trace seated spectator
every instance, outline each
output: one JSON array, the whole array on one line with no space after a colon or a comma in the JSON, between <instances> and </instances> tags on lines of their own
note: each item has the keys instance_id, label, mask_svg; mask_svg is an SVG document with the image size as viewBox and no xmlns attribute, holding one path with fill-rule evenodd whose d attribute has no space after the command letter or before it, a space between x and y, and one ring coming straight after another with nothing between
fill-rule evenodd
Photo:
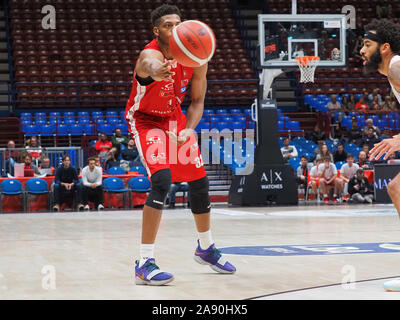
<instances>
[{"instance_id":1,"label":"seated spectator","mask_svg":"<svg viewBox=\"0 0 400 320\"><path fill-rule=\"evenodd\" d=\"M371 101L371 106L370 110L381 110L381 105L378 100L378 97L376 96L374 96L372 102Z\"/></svg>"},{"instance_id":2,"label":"seated spectator","mask_svg":"<svg viewBox=\"0 0 400 320\"><path fill-rule=\"evenodd\" d=\"M382 104L381 109L385 111L397 111L397 108L395 103L393 103L391 98L388 94L387 96L385 96L384 102Z\"/></svg>"},{"instance_id":3,"label":"seated spectator","mask_svg":"<svg viewBox=\"0 0 400 320\"><path fill-rule=\"evenodd\" d=\"M364 175L364 171L361 167L356 171L356 175L350 179L348 186L348 191L351 197L351 202L362 203L373 203L373 188L366 177Z\"/></svg>"},{"instance_id":4,"label":"seated spectator","mask_svg":"<svg viewBox=\"0 0 400 320\"><path fill-rule=\"evenodd\" d=\"M309 136L308 139L313 141L314 143L318 144L319 141L323 141L326 139L326 135L324 131L321 130L318 124L316 124L312 132Z\"/></svg>"},{"instance_id":5,"label":"seated spectator","mask_svg":"<svg viewBox=\"0 0 400 320\"><path fill-rule=\"evenodd\" d=\"M380 142L380 140L377 136L373 128L368 128L367 134L362 140L362 145L367 145L370 151L373 148L376 143ZM368 154L367 155L368 157Z\"/></svg>"},{"instance_id":6,"label":"seated spectator","mask_svg":"<svg viewBox=\"0 0 400 320\"><path fill-rule=\"evenodd\" d=\"M123 145L125 147L128 145L129 139L127 136L122 135L122 132L120 128L116 128L115 131L115 133L111 140L112 146L115 147L116 147L117 144Z\"/></svg>"},{"instance_id":7,"label":"seated spectator","mask_svg":"<svg viewBox=\"0 0 400 320\"><path fill-rule=\"evenodd\" d=\"M331 158L328 156L323 157L323 162L319 168L319 174L320 178L319 181L320 185L323 195L324 203L329 203L329 193L330 189L334 189L333 197L332 199L333 203L337 203L337 196L340 186L339 182L337 178L337 169L335 165L331 162Z\"/></svg>"},{"instance_id":8,"label":"seated spectator","mask_svg":"<svg viewBox=\"0 0 400 320\"><path fill-rule=\"evenodd\" d=\"M368 145L366 144L362 144L362 151L364 151L368 160L369 157L369 151L370 149Z\"/></svg>"},{"instance_id":9,"label":"seated spectator","mask_svg":"<svg viewBox=\"0 0 400 320\"><path fill-rule=\"evenodd\" d=\"M375 133L377 138L379 138L381 134L381 132L379 128L373 124L373 119L369 118L365 121L366 125L363 130L363 134L364 138L368 133L368 131L371 127L373 129Z\"/></svg>"},{"instance_id":10,"label":"seated spectator","mask_svg":"<svg viewBox=\"0 0 400 320\"><path fill-rule=\"evenodd\" d=\"M341 108L344 110L353 110L355 105L350 102L348 97L347 96L343 96L341 104Z\"/></svg>"},{"instance_id":11,"label":"seated spectator","mask_svg":"<svg viewBox=\"0 0 400 320\"><path fill-rule=\"evenodd\" d=\"M119 159L118 154L117 148L114 148L114 147L107 153L106 160L104 166L104 167L107 172L109 168L118 166L119 167L121 163Z\"/></svg>"},{"instance_id":12,"label":"seated spectator","mask_svg":"<svg viewBox=\"0 0 400 320\"><path fill-rule=\"evenodd\" d=\"M335 163L341 161L346 161L347 157L347 153L346 153L342 144L339 144L337 147L337 149L334 154L333 157L333 162Z\"/></svg>"},{"instance_id":13,"label":"seated spectator","mask_svg":"<svg viewBox=\"0 0 400 320\"><path fill-rule=\"evenodd\" d=\"M13 176L14 176L14 164L19 161L20 161L21 155L21 151L17 150L12 150L15 149L15 143L13 140L9 140L7 144L7 149L5 152L5 170L6 174L8 173Z\"/></svg>"},{"instance_id":14,"label":"seated spectator","mask_svg":"<svg viewBox=\"0 0 400 320\"><path fill-rule=\"evenodd\" d=\"M103 170L102 161L100 157L95 157L95 164L96 166L101 168L101 169L103 173Z\"/></svg>"},{"instance_id":15,"label":"seated spectator","mask_svg":"<svg viewBox=\"0 0 400 320\"><path fill-rule=\"evenodd\" d=\"M39 146L38 140L36 136L32 136L27 142L27 146L24 148L26 149L22 151L22 157L25 158L25 156L29 154L32 158L32 162L37 166L39 165L42 160L45 156L45 154L41 146Z\"/></svg>"},{"instance_id":16,"label":"seated spectator","mask_svg":"<svg viewBox=\"0 0 400 320\"><path fill-rule=\"evenodd\" d=\"M96 166L95 158L91 157L88 160L88 165L82 169L82 194L84 209L87 212L90 208L88 202L89 201L93 202L97 210L103 210L104 206L102 182L102 169Z\"/></svg>"},{"instance_id":17,"label":"seated spectator","mask_svg":"<svg viewBox=\"0 0 400 320\"><path fill-rule=\"evenodd\" d=\"M358 127L357 120L352 120L352 125L347 134L348 142L348 143L352 143L358 145L361 143L362 135L362 131Z\"/></svg>"},{"instance_id":18,"label":"seated spectator","mask_svg":"<svg viewBox=\"0 0 400 320\"><path fill-rule=\"evenodd\" d=\"M44 157L41 163L41 166L39 166L39 170L41 175L51 176L55 176L54 175L55 168L52 166L50 166L50 160L48 157Z\"/></svg>"},{"instance_id":19,"label":"seated spectator","mask_svg":"<svg viewBox=\"0 0 400 320\"><path fill-rule=\"evenodd\" d=\"M55 174L54 187L54 200L55 204L53 207L53 211L60 211L60 207L66 194L72 192L75 194L76 200L78 203L77 210L82 211L84 207L81 201L81 185L79 182L78 175L76 169L70 165L71 161L70 157L67 155L62 156L62 166L58 167Z\"/></svg>"},{"instance_id":20,"label":"seated spectator","mask_svg":"<svg viewBox=\"0 0 400 320\"><path fill-rule=\"evenodd\" d=\"M172 208L171 209L175 208L176 194L176 193L180 191L189 192L189 188L188 183L184 182L173 182L171 185L170 190L168 194L168 199L169 203L168 208ZM189 198L189 193L188 195L188 200Z\"/></svg>"},{"instance_id":21,"label":"seated spectator","mask_svg":"<svg viewBox=\"0 0 400 320\"><path fill-rule=\"evenodd\" d=\"M365 112L369 110L369 106L368 105L365 101L365 99L362 95L362 97L360 97L358 102L356 103L355 108L357 111L361 112Z\"/></svg>"},{"instance_id":22,"label":"seated spectator","mask_svg":"<svg viewBox=\"0 0 400 320\"><path fill-rule=\"evenodd\" d=\"M355 164L353 154L349 153L346 160L347 163L342 165L342 166L340 170L340 176L339 180L340 186L340 192L343 196L348 194L348 185L347 185L349 181L356 173L356 172L359 168L358 164ZM348 199L348 197L344 197L344 201Z\"/></svg>"},{"instance_id":23,"label":"seated spectator","mask_svg":"<svg viewBox=\"0 0 400 320\"><path fill-rule=\"evenodd\" d=\"M386 18L391 18L392 16L392 7L390 3L389 4L387 0L380 2L376 5L376 14L379 19Z\"/></svg>"},{"instance_id":24,"label":"seated spectator","mask_svg":"<svg viewBox=\"0 0 400 320\"><path fill-rule=\"evenodd\" d=\"M310 181L308 182L308 186L311 186L314 194L317 195L317 189L319 185L319 168L323 160L319 159L315 161L315 166L312 167L310 171L309 178L310 176Z\"/></svg>"},{"instance_id":25,"label":"seated spectator","mask_svg":"<svg viewBox=\"0 0 400 320\"><path fill-rule=\"evenodd\" d=\"M372 93L368 95L368 98L371 103L373 103L373 102L376 97L378 105L381 105L382 103L382 97L379 93L379 90L376 88L375 88Z\"/></svg>"},{"instance_id":26,"label":"seated spectator","mask_svg":"<svg viewBox=\"0 0 400 320\"><path fill-rule=\"evenodd\" d=\"M139 153L136 147L134 139L130 139L127 146L124 150L121 151L121 157L123 161L127 161L129 165L129 167L137 166L138 165L142 165L140 158Z\"/></svg>"},{"instance_id":27,"label":"seated spectator","mask_svg":"<svg viewBox=\"0 0 400 320\"><path fill-rule=\"evenodd\" d=\"M322 160L327 156L329 157L331 162L333 162L334 161L332 153L329 150L329 149L325 142L324 144L321 145L321 147L320 152L316 155L316 159L320 159Z\"/></svg>"},{"instance_id":28,"label":"seated spectator","mask_svg":"<svg viewBox=\"0 0 400 320\"><path fill-rule=\"evenodd\" d=\"M357 163L359 167L365 170L368 170L373 169L373 165L371 163L367 158L367 156L365 152L361 150L358 156L358 163Z\"/></svg>"},{"instance_id":29,"label":"seated spectator","mask_svg":"<svg viewBox=\"0 0 400 320\"><path fill-rule=\"evenodd\" d=\"M284 145L281 149L282 154L284 159L286 162L290 159L298 156L298 152L295 146L291 146L289 145L290 141L289 138L285 137L283 141L283 145Z\"/></svg>"},{"instance_id":30,"label":"seated spectator","mask_svg":"<svg viewBox=\"0 0 400 320\"><path fill-rule=\"evenodd\" d=\"M33 164L32 163L32 158L29 154L25 156L24 161L24 176L27 177L36 177L40 176L40 172L38 168Z\"/></svg>"},{"instance_id":31,"label":"seated spectator","mask_svg":"<svg viewBox=\"0 0 400 320\"><path fill-rule=\"evenodd\" d=\"M355 110L355 106L357 102L355 98L354 94L350 94L349 97L349 101L348 106L349 106L348 110Z\"/></svg>"},{"instance_id":32,"label":"seated spectator","mask_svg":"<svg viewBox=\"0 0 400 320\"><path fill-rule=\"evenodd\" d=\"M331 95L331 99L329 103L327 104L327 108L331 111L335 110L339 110L341 109L341 105L336 99L336 95L332 94L334 95Z\"/></svg>"},{"instance_id":33,"label":"seated spectator","mask_svg":"<svg viewBox=\"0 0 400 320\"><path fill-rule=\"evenodd\" d=\"M297 174L296 179L297 183L305 189L308 185L308 181L309 171L311 169L308 163L308 160L306 156L301 156L300 161L300 165L297 169Z\"/></svg>"},{"instance_id":34,"label":"seated spectator","mask_svg":"<svg viewBox=\"0 0 400 320\"><path fill-rule=\"evenodd\" d=\"M100 136L100 140L97 141L95 145L95 149L97 152L99 157L104 158L105 158L107 154L110 150L113 147L111 142L107 140L107 136L105 133L101 133Z\"/></svg>"}]
</instances>

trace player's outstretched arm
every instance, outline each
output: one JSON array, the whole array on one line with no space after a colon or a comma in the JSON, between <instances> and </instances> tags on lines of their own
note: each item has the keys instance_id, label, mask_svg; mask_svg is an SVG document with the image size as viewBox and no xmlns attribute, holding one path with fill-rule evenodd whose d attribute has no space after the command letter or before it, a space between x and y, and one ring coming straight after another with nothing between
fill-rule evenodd
<instances>
[{"instance_id":1,"label":"player's outstretched arm","mask_svg":"<svg viewBox=\"0 0 400 320\"><path fill-rule=\"evenodd\" d=\"M156 50L151 49L147 49L142 51L136 64L135 71L138 76L142 78L150 77L156 81L160 81L164 80L173 82L172 76L175 74L171 70L171 65L177 62L174 60L169 60L165 62L162 53Z\"/></svg>"}]
</instances>

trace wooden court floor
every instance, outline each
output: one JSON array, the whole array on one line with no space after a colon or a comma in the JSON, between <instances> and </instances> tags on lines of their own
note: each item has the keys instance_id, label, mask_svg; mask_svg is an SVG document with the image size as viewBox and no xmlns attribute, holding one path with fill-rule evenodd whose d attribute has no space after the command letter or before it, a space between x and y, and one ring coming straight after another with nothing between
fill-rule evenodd
<instances>
[{"instance_id":1,"label":"wooden court floor","mask_svg":"<svg viewBox=\"0 0 400 320\"><path fill-rule=\"evenodd\" d=\"M400 293L385 292L382 287L383 282L394 277L400 277L400 220L392 205L376 205L301 205L293 207L234 207L215 205L212 210L212 230L217 247L223 251L227 259L238 268L234 275L218 275L207 266L197 264L192 258L196 244L196 235L192 215L188 209L164 210L156 247L156 262L164 270L174 274L175 280L164 287L138 286L133 283L133 262L138 257L140 236L141 210L121 211L52 213L0 214L0 300L11 299L62 299L187 300L298 299L400 299Z\"/></svg>"}]
</instances>

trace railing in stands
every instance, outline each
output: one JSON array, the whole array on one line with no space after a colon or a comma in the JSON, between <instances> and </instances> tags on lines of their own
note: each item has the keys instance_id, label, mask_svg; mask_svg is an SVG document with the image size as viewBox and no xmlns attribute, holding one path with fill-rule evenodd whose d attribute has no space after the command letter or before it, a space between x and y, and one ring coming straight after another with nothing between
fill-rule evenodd
<instances>
[{"instance_id":1,"label":"railing in stands","mask_svg":"<svg viewBox=\"0 0 400 320\"><path fill-rule=\"evenodd\" d=\"M7 46L8 58L9 72L10 82L7 82L8 86L8 105L9 113L12 113L15 108L15 93L12 89L11 83L15 82L14 81L14 70L13 66L12 49L11 38L9 26L9 19L8 0L3 0L4 15L5 21L6 34Z\"/></svg>"}]
</instances>

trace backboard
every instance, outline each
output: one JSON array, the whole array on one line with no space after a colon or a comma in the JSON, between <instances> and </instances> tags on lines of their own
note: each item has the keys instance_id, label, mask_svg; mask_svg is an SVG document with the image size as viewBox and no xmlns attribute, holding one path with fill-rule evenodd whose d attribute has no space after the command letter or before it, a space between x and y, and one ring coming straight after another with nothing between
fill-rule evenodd
<instances>
[{"instance_id":1,"label":"backboard","mask_svg":"<svg viewBox=\"0 0 400 320\"><path fill-rule=\"evenodd\" d=\"M346 65L346 18L344 14L329 14L325 15L317 14L262 14L258 16L258 32L260 48L260 66L264 68L286 68L297 67L296 56L320 56L320 61L318 67L342 67Z\"/></svg>"}]
</instances>

